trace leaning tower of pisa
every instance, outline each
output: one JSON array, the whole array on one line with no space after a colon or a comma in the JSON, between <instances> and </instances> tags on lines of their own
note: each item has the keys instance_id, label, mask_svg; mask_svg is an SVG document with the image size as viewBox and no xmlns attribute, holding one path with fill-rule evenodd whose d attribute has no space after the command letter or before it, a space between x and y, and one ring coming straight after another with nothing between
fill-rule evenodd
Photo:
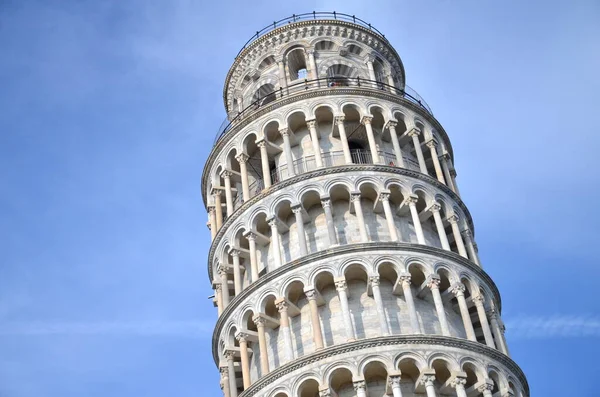
<instances>
[{"instance_id":1,"label":"leaning tower of pisa","mask_svg":"<svg viewBox=\"0 0 600 397\"><path fill-rule=\"evenodd\" d=\"M218 315L213 337L213 356L221 375L221 387L225 397L406 396L508 396L529 397L529 388L522 370L511 360L504 336L499 293L478 255L473 220L459 193L450 138L425 101L407 85L401 58L380 31L357 17L337 13L314 13L290 16L259 31L242 47L227 75L223 94L227 118L219 131L202 176L202 194L207 207L212 241L207 262Z\"/></svg>"}]
</instances>

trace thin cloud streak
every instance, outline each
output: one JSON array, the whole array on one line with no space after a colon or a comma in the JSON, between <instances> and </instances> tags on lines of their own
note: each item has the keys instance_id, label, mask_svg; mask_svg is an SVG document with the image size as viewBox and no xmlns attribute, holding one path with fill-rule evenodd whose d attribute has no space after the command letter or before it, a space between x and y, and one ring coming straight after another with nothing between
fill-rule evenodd
<instances>
[{"instance_id":1,"label":"thin cloud streak","mask_svg":"<svg viewBox=\"0 0 600 397\"><path fill-rule=\"evenodd\" d=\"M512 338L523 339L539 339L562 338L591 337L600 337L600 317L589 315L554 315L550 316L521 316L506 321L506 327Z\"/></svg>"},{"instance_id":2,"label":"thin cloud streak","mask_svg":"<svg viewBox=\"0 0 600 397\"><path fill-rule=\"evenodd\" d=\"M110 335L119 336L158 336L167 337L200 338L210 337L215 323L208 321L177 321L175 322L108 322L86 323L17 323L0 326L0 335L5 336L35 336L68 335L91 335L106 336Z\"/></svg>"}]
</instances>

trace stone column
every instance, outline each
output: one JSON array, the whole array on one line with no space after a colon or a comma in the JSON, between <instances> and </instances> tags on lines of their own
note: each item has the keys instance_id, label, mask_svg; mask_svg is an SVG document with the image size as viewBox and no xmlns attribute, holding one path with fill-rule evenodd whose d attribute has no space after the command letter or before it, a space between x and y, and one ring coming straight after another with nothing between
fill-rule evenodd
<instances>
[{"instance_id":1,"label":"stone column","mask_svg":"<svg viewBox=\"0 0 600 397\"><path fill-rule=\"evenodd\" d=\"M441 155L438 158L440 162L443 172L446 183L449 188L456 193L455 187L452 180L448 166L447 161L449 158L449 154L446 152Z\"/></svg>"},{"instance_id":2,"label":"stone column","mask_svg":"<svg viewBox=\"0 0 600 397\"><path fill-rule=\"evenodd\" d=\"M347 285L345 279L337 279L335 283L336 288L340 302L344 324L345 329L347 337L347 341L355 341L354 330L352 323L352 321L348 304Z\"/></svg>"},{"instance_id":3,"label":"stone column","mask_svg":"<svg viewBox=\"0 0 600 397\"><path fill-rule=\"evenodd\" d=\"M241 252L235 248L230 250L229 254L233 257L233 266L234 284L234 288L236 296L240 294L242 290L242 284L240 264L240 260L239 256Z\"/></svg>"},{"instance_id":4,"label":"stone column","mask_svg":"<svg viewBox=\"0 0 600 397\"><path fill-rule=\"evenodd\" d=\"M222 266L220 266L218 270L221 279L222 293L223 309L225 309L229 303L230 296L229 292L228 281L228 273L226 268Z\"/></svg>"},{"instance_id":5,"label":"stone column","mask_svg":"<svg viewBox=\"0 0 600 397\"><path fill-rule=\"evenodd\" d=\"M341 143L345 161L346 164L352 164L352 160L351 153L349 147L346 133L344 124L345 116L344 115L335 117L335 122L339 130L340 138Z\"/></svg>"},{"instance_id":6,"label":"stone column","mask_svg":"<svg viewBox=\"0 0 600 397\"><path fill-rule=\"evenodd\" d=\"M351 195L351 200L353 204L357 219L361 238L362 242L368 242L369 240L367 233L366 228L364 217L362 210L361 201L361 197L360 192L352 192Z\"/></svg>"},{"instance_id":7,"label":"stone column","mask_svg":"<svg viewBox=\"0 0 600 397\"><path fill-rule=\"evenodd\" d=\"M274 216L266 220L271 228L271 242L270 240L272 254L274 255L275 267L279 267L282 266L282 261L280 245L279 232L277 226L277 220Z\"/></svg>"},{"instance_id":8,"label":"stone column","mask_svg":"<svg viewBox=\"0 0 600 397\"><path fill-rule=\"evenodd\" d=\"M432 212L434 219L439 238L443 249L451 251L443 223L440 213L441 207L440 203L434 202L430 208L431 213Z\"/></svg>"},{"instance_id":9,"label":"stone column","mask_svg":"<svg viewBox=\"0 0 600 397\"><path fill-rule=\"evenodd\" d=\"M475 305L483 332L486 344L488 346L492 348L496 348L492 334L487 317L484 305L484 299L482 295L473 296L472 299Z\"/></svg>"},{"instance_id":10,"label":"stone column","mask_svg":"<svg viewBox=\"0 0 600 397\"><path fill-rule=\"evenodd\" d=\"M285 70L285 66L283 61L283 57L282 57L278 59L277 58L280 87L287 87L287 76Z\"/></svg>"},{"instance_id":11,"label":"stone column","mask_svg":"<svg viewBox=\"0 0 600 397\"><path fill-rule=\"evenodd\" d=\"M411 284L411 275L407 273L400 275L400 281L409 311L409 316L412 330L414 334L421 333L418 321L417 314L413 298Z\"/></svg>"},{"instance_id":12,"label":"stone column","mask_svg":"<svg viewBox=\"0 0 600 397\"><path fill-rule=\"evenodd\" d=\"M230 392L231 397L237 397L238 393L237 392L237 383L236 379L234 362L235 352L231 351L225 351L225 357L227 361L227 365L229 377L230 385L229 383Z\"/></svg>"},{"instance_id":13,"label":"stone column","mask_svg":"<svg viewBox=\"0 0 600 397\"><path fill-rule=\"evenodd\" d=\"M386 220L390 235L391 241L399 241L397 231L395 224L393 215L389 201L390 193L388 192L381 192L379 195L379 199L382 203Z\"/></svg>"},{"instance_id":14,"label":"stone column","mask_svg":"<svg viewBox=\"0 0 600 397\"><path fill-rule=\"evenodd\" d=\"M392 393L393 397L402 397L401 386L401 379L400 375L396 375L394 376L390 376L389 379L389 385L392 390Z\"/></svg>"},{"instance_id":15,"label":"stone column","mask_svg":"<svg viewBox=\"0 0 600 397\"><path fill-rule=\"evenodd\" d=\"M378 164L382 161L380 161L377 147L374 134L371 123L373 118L372 116L363 116L361 122L365 125L369 146L371 152L373 164Z\"/></svg>"},{"instance_id":16,"label":"stone column","mask_svg":"<svg viewBox=\"0 0 600 397\"><path fill-rule=\"evenodd\" d=\"M416 205L418 198L416 195L411 195L405 198L405 202L409 207L414 227L417 237L418 243L424 245L426 244L425 239L418 212Z\"/></svg>"},{"instance_id":17,"label":"stone column","mask_svg":"<svg viewBox=\"0 0 600 397\"><path fill-rule=\"evenodd\" d=\"M294 359L294 352L290 327L289 320L288 309L288 305L285 298L280 298L275 301L275 304L280 314L280 331L283 335L284 342L285 356L287 361L290 361Z\"/></svg>"},{"instance_id":18,"label":"stone column","mask_svg":"<svg viewBox=\"0 0 600 397\"><path fill-rule=\"evenodd\" d=\"M220 191L216 190L212 193L215 204L215 215L216 219L217 231L221 228L223 221L222 205Z\"/></svg>"},{"instance_id":19,"label":"stone column","mask_svg":"<svg viewBox=\"0 0 600 397\"><path fill-rule=\"evenodd\" d=\"M376 308L380 325L381 334L385 336L390 334L389 327L385 315L385 311L380 289L380 276L370 276L369 281L371 286L374 299L376 304Z\"/></svg>"},{"instance_id":20,"label":"stone column","mask_svg":"<svg viewBox=\"0 0 600 397\"><path fill-rule=\"evenodd\" d=\"M264 188L269 188L272 184L269 164L267 148L265 139L260 141L256 143L260 150L262 172L263 176Z\"/></svg>"},{"instance_id":21,"label":"stone column","mask_svg":"<svg viewBox=\"0 0 600 397\"><path fill-rule=\"evenodd\" d=\"M283 139L284 146L284 150L287 166L288 177L295 176L294 164L291 147L288 128L283 128L279 130L279 131Z\"/></svg>"},{"instance_id":22,"label":"stone column","mask_svg":"<svg viewBox=\"0 0 600 397\"><path fill-rule=\"evenodd\" d=\"M500 351L506 355L508 355L508 351L505 342L500 325L499 326L498 316L495 309L491 309L488 313L490 318L491 326L492 331L497 345L498 345Z\"/></svg>"},{"instance_id":23,"label":"stone column","mask_svg":"<svg viewBox=\"0 0 600 397\"><path fill-rule=\"evenodd\" d=\"M316 300L316 292L314 289L310 289L304 291L307 297L311 314L311 322L313 333L313 338L315 345L315 349L318 350L323 349L324 345L319 316L318 311L318 306Z\"/></svg>"},{"instance_id":24,"label":"stone column","mask_svg":"<svg viewBox=\"0 0 600 397\"><path fill-rule=\"evenodd\" d=\"M234 211L233 200L231 188L231 177L232 173L228 170L224 170L221 174L224 180L225 186L226 207L227 211L227 217L230 217Z\"/></svg>"},{"instance_id":25,"label":"stone column","mask_svg":"<svg viewBox=\"0 0 600 397\"><path fill-rule=\"evenodd\" d=\"M388 121L386 125L389 130L391 138L395 156L397 161L396 166L403 168L405 168L404 160L396 131L397 122L393 121Z\"/></svg>"},{"instance_id":26,"label":"stone column","mask_svg":"<svg viewBox=\"0 0 600 397\"><path fill-rule=\"evenodd\" d=\"M428 281L427 286L431 291L442 332L442 335L446 336L450 336L450 333L444 308L443 303L439 289L439 286L441 282L440 278L437 276L430 276Z\"/></svg>"},{"instance_id":27,"label":"stone column","mask_svg":"<svg viewBox=\"0 0 600 397\"><path fill-rule=\"evenodd\" d=\"M222 284L218 283L216 284L215 285L215 294L217 299L217 303L218 315L219 317L222 313L223 309L222 289Z\"/></svg>"},{"instance_id":28,"label":"stone column","mask_svg":"<svg viewBox=\"0 0 600 397\"><path fill-rule=\"evenodd\" d=\"M251 282L256 282L259 277L259 273L257 260L256 249L256 235L252 231L248 231L250 232L245 233L245 237L246 237L249 243L250 258L251 270Z\"/></svg>"},{"instance_id":29,"label":"stone column","mask_svg":"<svg viewBox=\"0 0 600 397\"><path fill-rule=\"evenodd\" d=\"M355 381L353 382L355 393L356 391L356 397L367 397L366 390L366 385L364 380L359 380L361 381Z\"/></svg>"},{"instance_id":30,"label":"stone column","mask_svg":"<svg viewBox=\"0 0 600 397\"><path fill-rule=\"evenodd\" d=\"M436 141L433 139L431 139L425 144L429 147L431 156L433 162L437 180L443 184L446 184L444 178L440 162L438 156L436 148Z\"/></svg>"},{"instance_id":31,"label":"stone column","mask_svg":"<svg viewBox=\"0 0 600 397\"><path fill-rule=\"evenodd\" d=\"M451 225L454 238L460 255L468 259L468 257L462 238L459 228L458 223L458 215L454 214L447 218Z\"/></svg>"},{"instance_id":32,"label":"stone column","mask_svg":"<svg viewBox=\"0 0 600 397\"><path fill-rule=\"evenodd\" d=\"M216 210L214 206L209 206L209 219L211 235L211 241L214 241L215 238L217 233L216 211Z\"/></svg>"},{"instance_id":33,"label":"stone column","mask_svg":"<svg viewBox=\"0 0 600 397\"><path fill-rule=\"evenodd\" d=\"M460 192L459 191L456 180L456 171L453 167L450 171L451 179L454 186L454 192L459 196L460 196Z\"/></svg>"},{"instance_id":34,"label":"stone column","mask_svg":"<svg viewBox=\"0 0 600 397\"><path fill-rule=\"evenodd\" d=\"M318 168L322 168L323 164L320 147L320 143L316 127L317 124L315 119L306 121L310 134L314 154L316 166Z\"/></svg>"},{"instance_id":35,"label":"stone column","mask_svg":"<svg viewBox=\"0 0 600 397\"><path fill-rule=\"evenodd\" d=\"M420 382L425 386L427 397L437 397L436 395L434 383L435 379L435 375L425 375L421 377Z\"/></svg>"},{"instance_id":36,"label":"stone column","mask_svg":"<svg viewBox=\"0 0 600 397\"><path fill-rule=\"evenodd\" d=\"M392 94L397 94L397 91L395 87L395 82L392 74L391 71L390 72L387 76L388 84L390 86L389 89Z\"/></svg>"},{"instance_id":37,"label":"stone column","mask_svg":"<svg viewBox=\"0 0 600 397\"><path fill-rule=\"evenodd\" d=\"M318 79L318 71L315 60L314 54L315 50L313 49L310 49L305 51L308 55L310 68L311 68L311 78L314 80Z\"/></svg>"},{"instance_id":38,"label":"stone column","mask_svg":"<svg viewBox=\"0 0 600 397\"><path fill-rule=\"evenodd\" d=\"M259 345L260 353L261 375L264 376L269 373L269 366L267 346L265 328L265 319L258 314L253 317L253 320L257 327L258 333Z\"/></svg>"},{"instance_id":39,"label":"stone column","mask_svg":"<svg viewBox=\"0 0 600 397\"><path fill-rule=\"evenodd\" d=\"M469 255L470 260L473 262L480 267L482 267L481 266L478 255L473 242L473 237L472 232L468 229L466 229L462 231L462 235L464 238Z\"/></svg>"},{"instance_id":40,"label":"stone column","mask_svg":"<svg viewBox=\"0 0 600 397\"><path fill-rule=\"evenodd\" d=\"M413 144L416 154L418 160L419 166L421 173L428 175L428 171L427 170L425 161L419 140L420 130L414 128L407 133L412 139Z\"/></svg>"},{"instance_id":41,"label":"stone column","mask_svg":"<svg viewBox=\"0 0 600 397\"><path fill-rule=\"evenodd\" d=\"M319 397L332 397L332 395L331 391L328 386L326 386L322 388L319 388Z\"/></svg>"},{"instance_id":42,"label":"stone column","mask_svg":"<svg viewBox=\"0 0 600 397\"><path fill-rule=\"evenodd\" d=\"M461 284L456 284L451 287L451 291L456 297L458 302L463 323L466 332L467 338L472 341L476 341L475 333L473 327L470 316L467 304L464 296L465 286Z\"/></svg>"},{"instance_id":43,"label":"stone column","mask_svg":"<svg viewBox=\"0 0 600 397\"><path fill-rule=\"evenodd\" d=\"M300 256L304 256L308 254L308 250L304 228L304 223L302 215L302 209L301 205L292 206L292 210L295 216L295 221L297 230L299 249L300 247Z\"/></svg>"},{"instance_id":44,"label":"stone column","mask_svg":"<svg viewBox=\"0 0 600 397\"><path fill-rule=\"evenodd\" d=\"M230 382L228 374L228 368L226 367L221 367L219 368L221 376L220 385L224 395L224 397L231 397L230 390Z\"/></svg>"},{"instance_id":45,"label":"stone column","mask_svg":"<svg viewBox=\"0 0 600 397\"><path fill-rule=\"evenodd\" d=\"M243 198L244 202L248 201L251 197L249 189L249 183L247 167L247 163L249 156L244 153L240 153L236 158L240 166L240 171L242 183L242 188Z\"/></svg>"},{"instance_id":46,"label":"stone column","mask_svg":"<svg viewBox=\"0 0 600 397\"><path fill-rule=\"evenodd\" d=\"M328 195L325 197L321 197L321 204L324 210L326 221L327 228L328 232L329 245L330 247L338 245L338 241L331 207L331 201Z\"/></svg>"},{"instance_id":47,"label":"stone column","mask_svg":"<svg viewBox=\"0 0 600 397\"><path fill-rule=\"evenodd\" d=\"M493 396L492 392L494 387L494 381L490 379L486 379L484 384L480 385L477 389L477 391L483 395L483 397L491 397Z\"/></svg>"},{"instance_id":48,"label":"stone column","mask_svg":"<svg viewBox=\"0 0 600 397\"><path fill-rule=\"evenodd\" d=\"M456 390L457 397L467 397L467 394L465 388L466 382L466 378L464 377L458 377L458 376L450 382L451 386Z\"/></svg>"},{"instance_id":49,"label":"stone column","mask_svg":"<svg viewBox=\"0 0 600 397\"><path fill-rule=\"evenodd\" d=\"M248 335L243 332L238 332L236 335L236 339L238 340L240 349L241 365L242 369L243 385L244 390L251 386L250 363L248 351Z\"/></svg>"},{"instance_id":50,"label":"stone column","mask_svg":"<svg viewBox=\"0 0 600 397\"><path fill-rule=\"evenodd\" d=\"M367 65L370 80L374 81L373 82L374 85L376 80L376 77L374 69L373 63L375 60L375 55L371 54L370 53L367 57L366 65Z\"/></svg>"}]
</instances>

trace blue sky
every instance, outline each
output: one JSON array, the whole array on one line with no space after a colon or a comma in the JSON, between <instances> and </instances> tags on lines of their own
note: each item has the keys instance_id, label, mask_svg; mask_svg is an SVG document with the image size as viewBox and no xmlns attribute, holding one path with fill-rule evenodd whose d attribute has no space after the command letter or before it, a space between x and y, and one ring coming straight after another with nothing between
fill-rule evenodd
<instances>
[{"instance_id":1,"label":"blue sky","mask_svg":"<svg viewBox=\"0 0 600 397\"><path fill-rule=\"evenodd\" d=\"M3 0L0 4L0 351L0 397L132 396L219 396L218 377L210 352L211 330L216 314L207 297L212 294L205 270L210 237L200 193L201 170L223 116L222 81L236 53L253 32L276 19L311 10L335 10L360 16L385 33L404 61L408 83L424 97L452 139L461 193L474 218L482 262L501 290L509 349L528 377L533 396L597 396L595 377L600 371L600 314L598 254L600 174L596 160L599 144L600 3L592 1L312 1L296 2L102 1L88 2Z\"/></svg>"}]
</instances>

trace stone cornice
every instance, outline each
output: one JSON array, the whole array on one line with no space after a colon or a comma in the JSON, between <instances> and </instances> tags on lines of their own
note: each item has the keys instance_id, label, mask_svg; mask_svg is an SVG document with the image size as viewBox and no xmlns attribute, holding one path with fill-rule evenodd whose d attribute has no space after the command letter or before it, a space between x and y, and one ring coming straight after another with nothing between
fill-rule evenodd
<instances>
[{"instance_id":1,"label":"stone cornice","mask_svg":"<svg viewBox=\"0 0 600 397\"><path fill-rule=\"evenodd\" d=\"M382 346L420 345L450 347L487 356L501 363L516 376L525 390L525 395L529 397L530 393L528 382L521 368L509 357L483 344L462 339L437 335L397 335L365 339L332 346L310 354L305 355L281 366L258 379L247 389L238 396L241 397L251 397L257 394L264 388L274 383L279 379L292 372L301 369L319 361L348 352L376 348Z\"/></svg>"},{"instance_id":2,"label":"stone cornice","mask_svg":"<svg viewBox=\"0 0 600 397\"><path fill-rule=\"evenodd\" d=\"M278 183L266 190L246 201L225 220L212 241L208 256L208 269L210 280L213 280L212 268L211 263L215 253L216 248L229 227L243 214L245 210L266 197L299 182L326 175L331 175L339 173L373 171L384 172L411 177L431 184L450 196L458 205L464 213L470 229L474 236L475 232L474 225L469 210L458 195L445 185L441 183L436 179L420 172L394 166L363 164L334 166L320 169L301 174Z\"/></svg>"},{"instance_id":3,"label":"stone cornice","mask_svg":"<svg viewBox=\"0 0 600 397\"><path fill-rule=\"evenodd\" d=\"M369 243L350 244L336 247L310 254L290 262L274 270L269 272L247 287L239 294L232 298L219 317L216 322L213 334L213 358L218 364L218 342L221 331L227 320L238 304L242 302L263 286L270 283L274 280L290 271L296 271L301 267L317 261L350 253L361 252L368 252L382 250L399 250L432 255L444 259L450 260L460 264L479 276L490 287L497 305L498 313L501 313L502 305L501 298L496 285L486 272L466 259L456 253L438 248L409 243L387 242L375 242Z\"/></svg>"},{"instance_id":4,"label":"stone cornice","mask_svg":"<svg viewBox=\"0 0 600 397\"><path fill-rule=\"evenodd\" d=\"M401 86L404 87L405 81L405 71L400 57L393 46L389 43L387 39L376 32L368 29L360 25L345 21L332 19L315 19L291 23L277 28L256 39L238 54L228 72L226 76L223 92L223 98L225 109L228 110L227 95L232 77L239 67L247 60L246 57L258 47L267 43L272 45L274 40L285 32L290 30L307 29L316 25L320 25L335 26L343 28L342 30L330 29L325 29L321 32L317 32L309 37L316 37L322 35L326 37L332 34L336 34L342 37L353 38L358 41L362 42L377 51L389 61L393 65L397 65L400 70L402 79ZM362 34L358 37L354 34L349 34L348 29ZM286 44L289 40L283 40ZM328 35L323 31L327 31Z\"/></svg>"},{"instance_id":5,"label":"stone cornice","mask_svg":"<svg viewBox=\"0 0 600 397\"><path fill-rule=\"evenodd\" d=\"M201 184L202 190L202 196L206 207L207 204L206 193L206 186L208 179L208 174L212 168L212 164L223 149L236 134L238 132L247 125L261 117L279 108L295 102L323 96L331 96L352 95L372 97L385 100L399 104L408 108L433 125L444 141L452 162L454 158L453 151L448 135L442 126L435 117L416 104L400 96L387 92L371 88L350 87L352 88L336 87L332 88L313 89L300 93L290 95L275 101L266 106L260 108L237 123L218 141L212 149L204 165Z\"/></svg>"}]
</instances>

